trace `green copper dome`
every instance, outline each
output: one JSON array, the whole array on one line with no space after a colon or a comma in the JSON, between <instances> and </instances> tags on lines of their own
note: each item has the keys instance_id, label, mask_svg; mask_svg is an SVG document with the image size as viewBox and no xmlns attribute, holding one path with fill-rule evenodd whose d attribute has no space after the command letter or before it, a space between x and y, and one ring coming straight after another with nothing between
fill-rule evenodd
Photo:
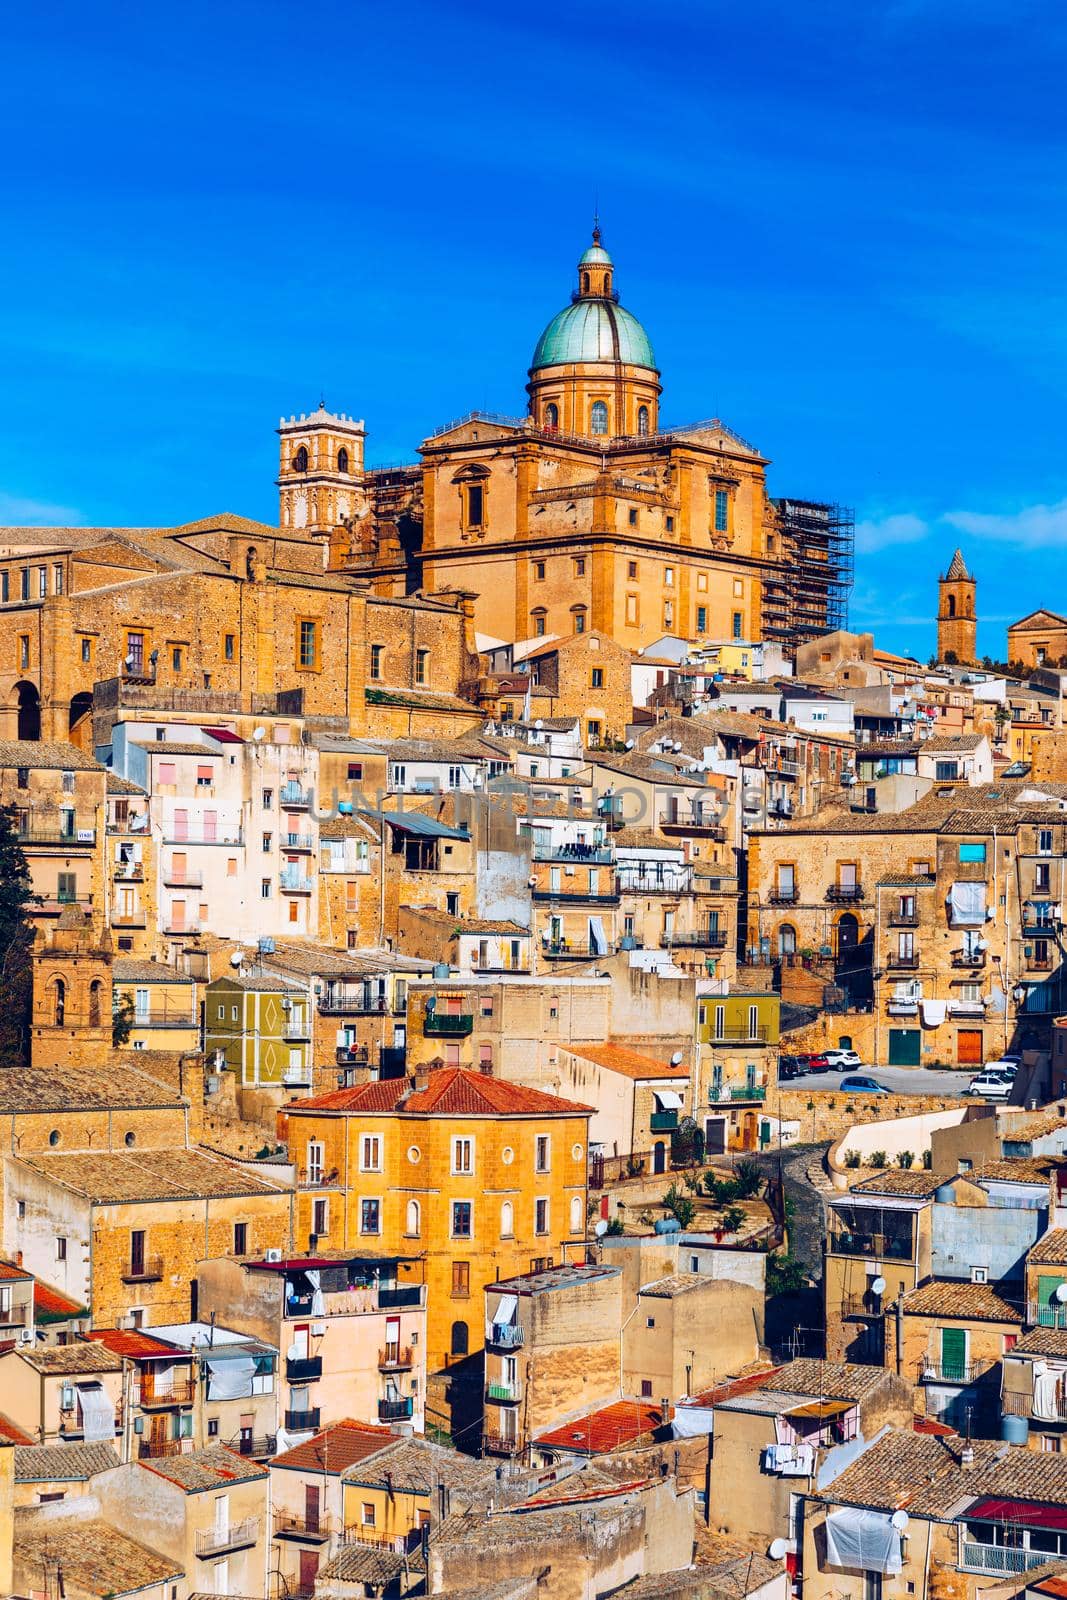
<instances>
[{"instance_id":1,"label":"green copper dome","mask_svg":"<svg viewBox=\"0 0 1067 1600\"><path fill-rule=\"evenodd\" d=\"M654 369L656 365L650 341L641 323L621 306L609 299L589 297L579 299L559 312L548 324L537 343L531 365L532 369L573 363L596 362L618 362Z\"/></svg>"},{"instance_id":2,"label":"green copper dome","mask_svg":"<svg viewBox=\"0 0 1067 1600\"><path fill-rule=\"evenodd\" d=\"M579 261L579 267L587 265L613 265L612 259L607 251L598 243L594 243L584 252Z\"/></svg>"}]
</instances>

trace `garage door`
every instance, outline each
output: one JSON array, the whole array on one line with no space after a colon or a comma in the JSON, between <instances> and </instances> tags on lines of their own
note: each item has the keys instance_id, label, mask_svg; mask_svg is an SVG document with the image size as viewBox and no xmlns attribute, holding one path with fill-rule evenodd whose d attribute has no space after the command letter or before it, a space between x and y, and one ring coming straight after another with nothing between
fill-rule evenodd
<instances>
[{"instance_id":1,"label":"garage door","mask_svg":"<svg viewBox=\"0 0 1067 1600\"><path fill-rule=\"evenodd\" d=\"M901 1066L919 1066L921 1057L921 1032L917 1029L889 1029L889 1064Z\"/></svg>"},{"instance_id":2,"label":"garage door","mask_svg":"<svg viewBox=\"0 0 1067 1600\"><path fill-rule=\"evenodd\" d=\"M705 1155L709 1156L726 1153L726 1122L724 1117L706 1118L705 1129Z\"/></svg>"},{"instance_id":3,"label":"garage door","mask_svg":"<svg viewBox=\"0 0 1067 1600\"><path fill-rule=\"evenodd\" d=\"M960 1029L957 1033L957 1060L958 1064L981 1065L983 1061L983 1035L981 1029Z\"/></svg>"}]
</instances>

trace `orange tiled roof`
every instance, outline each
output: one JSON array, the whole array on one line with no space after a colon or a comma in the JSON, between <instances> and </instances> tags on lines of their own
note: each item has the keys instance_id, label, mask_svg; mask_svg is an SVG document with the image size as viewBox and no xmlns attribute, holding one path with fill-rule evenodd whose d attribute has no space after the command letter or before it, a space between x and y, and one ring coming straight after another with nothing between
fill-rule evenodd
<instances>
[{"instance_id":1,"label":"orange tiled roof","mask_svg":"<svg viewBox=\"0 0 1067 1600\"><path fill-rule=\"evenodd\" d=\"M288 1109L292 1112L320 1110L452 1115L517 1115L592 1114L592 1107L460 1067L444 1067L430 1073L426 1088L408 1091L408 1080L382 1080L292 1102Z\"/></svg>"},{"instance_id":2,"label":"orange tiled roof","mask_svg":"<svg viewBox=\"0 0 1067 1600\"><path fill-rule=\"evenodd\" d=\"M278 1468L322 1472L337 1475L381 1450L396 1444L398 1436L387 1427L379 1427L346 1419L323 1430L311 1438L274 1457L270 1463L270 1470Z\"/></svg>"},{"instance_id":3,"label":"orange tiled roof","mask_svg":"<svg viewBox=\"0 0 1067 1600\"><path fill-rule=\"evenodd\" d=\"M134 1359L152 1357L168 1357L175 1361L183 1358L180 1351L143 1331L122 1329L91 1329L87 1331L88 1339L98 1341L114 1353Z\"/></svg>"},{"instance_id":4,"label":"orange tiled roof","mask_svg":"<svg viewBox=\"0 0 1067 1600\"><path fill-rule=\"evenodd\" d=\"M566 1046L568 1053L634 1080L665 1077L687 1079L691 1075L684 1065L673 1065L669 1062L663 1062L624 1045L608 1042L603 1044L574 1046Z\"/></svg>"},{"instance_id":5,"label":"orange tiled roof","mask_svg":"<svg viewBox=\"0 0 1067 1600\"><path fill-rule=\"evenodd\" d=\"M35 1317L39 1320L43 1319L52 1321L74 1318L88 1315L87 1307L38 1279L35 1280L34 1297Z\"/></svg>"},{"instance_id":6,"label":"orange tiled roof","mask_svg":"<svg viewBox=\"0 0 1067 1600\"><path fill-rule=\"evenodd\" d=\"M32 1274L25 1269L19 1267L8 1261L0 1260L0 1280L22 1280L31 1278Z\"/></svg>"},{"instance_id":7,"label":"orange tiled roof","mask_svg":"<svg viewBox=\"0 0 1067 1600\"><path fill-rule=\"evenodd\" d=\"M589 1454L603 1453L631 1444L662 1424L660 1407L647 1402L623 1400L611 1404L537 1436L536 1445Z\"/></svg>"}]
</instances>

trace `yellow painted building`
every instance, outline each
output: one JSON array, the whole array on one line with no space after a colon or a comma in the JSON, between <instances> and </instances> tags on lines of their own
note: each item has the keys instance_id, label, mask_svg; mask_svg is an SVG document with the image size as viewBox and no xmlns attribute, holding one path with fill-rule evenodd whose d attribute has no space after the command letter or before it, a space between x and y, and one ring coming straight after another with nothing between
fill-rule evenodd
<instances>
[{"instance_id":1,"label":"yellow painted building","mask_svg":"<svg viewBox=\"0 0 1067 1600\"><path fill-rule=\"evenodd\" d=\"M327 1226L317 1233L317 1248L342 1249L358 1246L418 1259L412 1266L425 1275L428 1308L427 1369L432 1372L483 1347L482 1291L497 1278L565 1261L583 1250L586 1230L587 1138L591 1108L459 1067L446 1067L415 1080L382 1080L289 1104L279 1120L297 1175L295 1237L306 1238L316 1221ZM325 1213L314 1202L327 1198Z\"/></svg>"}]
</instances>

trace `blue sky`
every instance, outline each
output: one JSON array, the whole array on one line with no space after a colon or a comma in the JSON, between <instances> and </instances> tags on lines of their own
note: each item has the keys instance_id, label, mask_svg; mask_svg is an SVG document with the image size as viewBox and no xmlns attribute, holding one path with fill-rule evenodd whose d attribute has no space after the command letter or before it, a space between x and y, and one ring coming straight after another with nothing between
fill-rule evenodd
<instances>
[{"instance_id":1,"label":"blue sky","mask_svg":"<svg viewBox=\"0 0 1067 1600\"><path fill-rule=\"evenodd\" d=\"M367 419L370 461L410 460L421 436L471 407L520 412L527 363L540 328L567 298L596 194L624 301L648 326L664 377L666 422L719 414L772 457L771 490L852 503L859 519L853 620L889 647L929 652L936 574L960 542L979 579L980 649L1002 655L1005 622L1043 602L1067 610L1062 555L1067 537L1067 127L1063 115L1067 12L1052 0L830 0L590 6L283 4L99 4L16 7L6 15L0 292L0 521L168 524L225 509L272 518L278 416L326 402Z\"/></svg>"}]
</instances>

